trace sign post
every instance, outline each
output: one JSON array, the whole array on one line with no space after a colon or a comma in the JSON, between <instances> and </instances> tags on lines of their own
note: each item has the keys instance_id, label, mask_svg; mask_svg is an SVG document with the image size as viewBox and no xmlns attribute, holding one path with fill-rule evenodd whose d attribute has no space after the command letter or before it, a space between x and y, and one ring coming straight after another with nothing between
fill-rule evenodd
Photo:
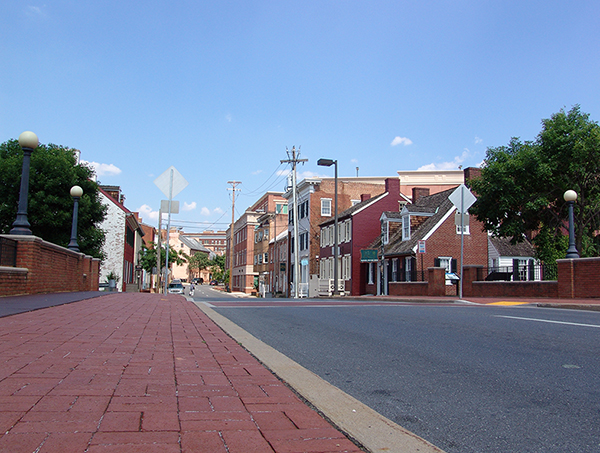
<instances>
[{"instance_id":1,"label":"sign post","mask_svg":"<svg viewBox=\"0 0 600 453\"><path fill-rule=\"evenodd\" d=\"M167 232L166 249L165 268L164 289L164 293L167 294L168 274L169 247L170 225L173 201L172 198L181 192L188 185L188 181L177 171L174 166L171 166L157 178L155 179L154 183L168 198L168 217ZM160 249L156 251L160 254ZM177 205L177 211L179 208Z\"/></svg>"},{"instance_id":2,"label":"sign post","mask_svg":"<svg viewBox=\"0 0 600 453\"><path fill-rule=\"evenodd\" d=\"M460 213L461 243L460 275L459 286L459 298L462 299L463 271L464 265L463 261L464 255L464 226L465 214L468 218L467 210L476 202L476 198L470 190L462 183L449 197L450 200Z\"/></svg>"}]
</instances>

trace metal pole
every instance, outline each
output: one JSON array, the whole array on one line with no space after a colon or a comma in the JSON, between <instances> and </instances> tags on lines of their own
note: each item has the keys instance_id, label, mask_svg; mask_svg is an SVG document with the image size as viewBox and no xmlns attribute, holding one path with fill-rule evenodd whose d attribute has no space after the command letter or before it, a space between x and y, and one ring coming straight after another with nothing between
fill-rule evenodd
<instances>
[{"instance_id":1,"label":"metal pole","mask_svg":"<svg viewBox=\"0 0 600 453\"><path fill-rule=\"evenodd\" d=\"M30 224L28 221L28 193L30 174L30 158L34 148L22 147L24 153L22 165L22 172L20 186L20 191L18 208L16 220L14 222L10 231L10 235L32 235L30 228Z\"/></svg>"},{"instance_id":2,"label":"metal pole","mask_svg":"<svg viewBox=\"0 0 600 453\"><path fill-rule=\"evenodd\" d=\"M80 251L77 241L77 231L78 213L78 209L79 197L73 197L74 202L72 226L70 242L67 247L67 248L76 252Z\"/></svg>"},{"instance_id":3,"label":"metal pole","mask_svg":"<svg viewBox=\"0 0 600 453\"><path fill-rule=\"evenodd\" d=\"M157 266L156 279L156 293L160 293L160 277L162 273L161 270L161 240L162 232L161 234L162 212L162 207L159 208L158 231L158 237L156 245L155 244Z\"/></svg>"},{"instance_id":4,"label":"metal pole","mask_svg":"<svg viewBox=\"0 0 600 453\"><path fill-rule=\"evenodd\" d=\"M335 186L334 207L335 211L334 216L334 248L334 288L333 295L339 295L338 280L338 266L339 248L338 225L338 161L336 160L334 161L335 173L334 182Z\"/></svg>"},{"instance_id":5,"label":"metal pole","mask_svg":"<svg viewBox=\"0 0 600 453\"><path fill-rule=\"evenodd\" d=\"M577 250L575 242L574 225L574 201L568 201L569 228L569 245L566 256L567 259L579 258L580 257Z\"/></svg>"},{"instance_id":6,"label":"metal pole","mask_svg":"<svg viewBox=\"0 0 600 453\"><path fill-rule=\"evenodd\" d=\"M166 248L165 267L164 290L164 294L167 294L167 290L169 269L169 259L170 237L170 233L171 211L172 207L171 205L172 201L173 183L173 169L171 169L170 176L169 194L168 207L168 220L167 231Z\"/></svg>"},{"instance_id":7,"label":"metal pole","mask_svg":"<svg viewBox=\"0 0 600 453\"><path fill-rule=\"evenodd\" d=\"M462 299L463 283L463 268L464 246L464 187L461 190L461 214L460 212L461 218L461 262L460 269L459 290L459 299Z\"/></svg>"}]
</instances>

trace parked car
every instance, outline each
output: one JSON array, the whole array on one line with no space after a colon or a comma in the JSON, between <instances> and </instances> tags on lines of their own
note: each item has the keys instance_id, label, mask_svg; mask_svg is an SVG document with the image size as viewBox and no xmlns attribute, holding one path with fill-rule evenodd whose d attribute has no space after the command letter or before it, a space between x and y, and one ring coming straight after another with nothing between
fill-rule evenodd
<instances>
[{"instance_id":1,"label":"parked car","mask_svg":"<svg viewBox=\"0 0 600 453\"><path fill-rule=\"evenodd\" d=\"M168 293L173 294L183 294L184 292L184 288L182 283L180 282L171 282L168 286Z\"/></svg>"}]
</instances>

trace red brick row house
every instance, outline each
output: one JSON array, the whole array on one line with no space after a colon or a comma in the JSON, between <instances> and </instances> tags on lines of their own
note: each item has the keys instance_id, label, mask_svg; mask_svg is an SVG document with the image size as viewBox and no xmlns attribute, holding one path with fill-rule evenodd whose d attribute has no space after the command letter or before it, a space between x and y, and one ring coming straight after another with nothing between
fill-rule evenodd
<instances>
[{"instance_id":1,"label":"red brick row house","mask_svg":"<svg viewBox=\"0 0 600 453\"><path fill-rule=\"evenodd\" d=\"M456 220L457 209L448 198L456 188L430 195L413 197L412 203L405 205L399 213L384 212L381 216L381 236L371 244L371 248L377 249L379 258L375 282L372 263L364 275L367 293L374 294L405 295L410 292L409 287L402 283L422 281L427 279L427 269L431 267L444 267L446 271L447 294L456 294L455 278L461 266L461 237L462 235L464 265L477 265L486 266L488 258L488 236L481 223L466 215L462 233L460 223Z\"/></svg>"},{"instance_id":2,"label":"red brick row house","mask_svg":"<svg viewBox=\"0 0 600 453\"><path fill-rule=\"evenodd\" d=\"M366 280L360 276L365 272L361 265L361 250L368 248L373 239L378 236L381 230L379 216L382 211L398 210L400 205L408 202L408 198L401 194L399 178L385 178L385 192L373 196L366 194L361 196L361 201L338 215L338 285L346 292L352 295L364 294L366 290ZM319 280L323 281L334 279L334 219L330 219L320 224Z\"/></svg>"}]
</instances>

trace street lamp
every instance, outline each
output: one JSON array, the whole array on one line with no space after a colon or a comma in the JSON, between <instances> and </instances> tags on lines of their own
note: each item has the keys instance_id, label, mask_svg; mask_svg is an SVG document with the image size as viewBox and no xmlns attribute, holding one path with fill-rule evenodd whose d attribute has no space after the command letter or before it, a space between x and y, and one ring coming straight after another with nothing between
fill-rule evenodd
<instances>
[{"instance_id":1,"label":"street lamp","mask_svg":"<svg viewBox=\"0 0 600 453\"><path fill-rule=\"evenodd\" d=\"M334 213L334 285L333 296L338 294L338 248L338 186L337 182L338 174L338 164L337 160L327 159L322 158L317 161L317 165L331 167L329 166L334 165L335 169L335 175L334 180L335 190Z\"/></svg>"},{"instance_id":2,"label":"street lamp","mask_svg":"<svg viewBox=\"0 0 600 453\"><path fill-rule=\"evenodd\" d=\"M13 224L13 228L9 231L11 235L32 235L30 228L27 211L30 168L30 162L31 154L38 145L39 141L37 135L30 131L25 131L19 135L19 143L23 150L24 154L23 158L21 179L19 201L17 215L16 219Z\"/></svg>"},{"instance_id":3,"label":"street lamp","mask_svg":"<svg viewBox=\"0 0 600 453\"><path fill-rule=\"evenodd\" d=\"M567 190L564 194L564 199L568 204L569 226L569 245L566 256L567 259L578 258L580 257L576 248L575 242L574 227L574 216L573 212L574 204L577 198L577 193L573 190Z\"/></svg>"},{"instance_id":4,"label":"street lamp","mask_svg":"<svg viewBox=\"0 0 600 453\"><path fill-rule=\"evenodd\" d=\"M83 195L83 189L79 186L76 185L71 188L70 193L74 200L73 215L71 235L70 242L67 247L69 249L76 252L80 252L77 240L77 234L78 212L78 206L80 197Z\"/></svg>"}]
</instances>

